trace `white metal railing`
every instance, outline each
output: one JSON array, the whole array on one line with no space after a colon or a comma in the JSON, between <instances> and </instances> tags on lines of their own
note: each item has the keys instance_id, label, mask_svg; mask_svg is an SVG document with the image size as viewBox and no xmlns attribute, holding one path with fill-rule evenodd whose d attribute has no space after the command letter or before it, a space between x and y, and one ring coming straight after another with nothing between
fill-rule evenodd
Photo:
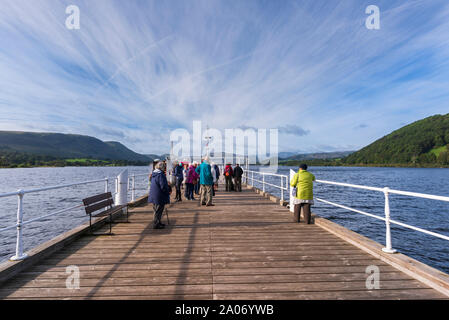
<instances>
[{"instance_id":1,"label":"white metal railing","mask_svg":"<svg viewBox=\"0 0 449 320\"><path fill-rule=\"evenodd\" d=\"M108 192L108 186L110 181L115 180L115 192L112 193L113 196L117 196L116 202L127 198L127 195L120 195L119 192L127 192L131 191L132 195L132 201L135 201L136 189L135 181L136 177L140 177L144 176L149 177L149 174L134 174L126 180L129 182L127 188L120 189L120 182L119 180L120 176L116 177L93 180L80 182L69 184L24 190L20 189L18 191L0 194L0 198L18 196L17 215L17 220L16 224L6 227L0 228L0 232L1 232L16 228L17 229L16 244L16 254L9 259L14 261L26 259L27 255L23 249L23 226L46 218L52 216L83 207L85 205L81 204L77 205L53 212L25 221L23 221L23 202L25 194L35 193L83 185L99 183L105 183L105 192Z\"/></svg>"},{"instance_id":2,"label":"white metal railing","mask_svg":"<svg viewBox=\"0 0 449 320\"><path fill-rule=\"evenodd\" d=\"M288 192L288 176L277 174L265 172L246 170L245 168L243 176L246 180L247 185L249 180L251 181L251 186L254 186L254 182L258 182L262 184L262 191L265 192L265 186L271 186L280 189L281 195L281 197L280 197L283 202L284 198L284 191ZM267 182L265 178L267 176L271 176L280 178L280 185L277 185ZM255 174L261 176L261 180L255 179L254 176ZM285 185L284 182L284 178L285 180Z\"/></svg>"},{"instance_id":3,"label":"white metal railing","mask_svg":"<svg viewBox=\"0 0 449 320\"><path fill-rule=\"evenodd\" d=\"M382 188L338 182L323 180L316 180L317 183L334 185L339 186L381 192L384 194L384 217L382 217L346 206L323 199L319 198L315 198L315 200L350 211L354 212L380 220L384 221L386 229L385 232L386 236L385 241L385 246L382 250L388 253L393 253L397 251L392 248L390 224L398 225L405 228L410 229L436 237L445 240L449 240L449 236L444 235L417 227L391 219L390 216L389 194L395 194L428 199L449 202L449 197L420 193L391 189L387 187ZM289 176L248 170L244 170L244 176L246 179L246 183L254 186L254 182L258 182L262 184L262 191L265 192L265 187L266 185L281 189L281 199L284 200L284 191L292 190L289 183L296 172L290 169L290 181ZM265 181L265 176L280 176L280 185L275 185ZM254 179L254 174L262 175L262 180ZM292 201L293 197L290 193L290 210L293 210ZM285 178L286 184L284 185L284 180Z\"/></svg>"},{"instance_id":4,"label":"white metal railing","mask_svg":"<svg viewBox=\"0 0 449 320\"><path fill-rule=\"evenodd\" d=\"M378 219L384 221L386 226L386 247L382 249L384 252L393 253L397 251L392 248L390 224L394 224L423 233L446 240L449 240L449 236L444 235L406 224L392 219L390 217L389 194L395 194L441 201L449 202L449 197L445 196L440 196L420 193L391 189L387 187L382 188L344 183L322 180L316 180L316 182L326 184L355 188L373 191L382 192L384 195L384 217L380 217L372 214L335 203L319 198L315 200L325 203L351 211Z\"/></svg>"},{"instance_id":5,"label":"white metal railing","mask_svg":"<svg viewBox=\"0 0 449 320\"><path fill-rule=\"evenodd\" d=\"M128 179L128 186L127 190L130 191L131 191L131 201L134 202L136 198L136 187L135 183L136 177L145 177L149 178L149 174L147 173L145 174L132 174Z\"/></svg>"}]
</instances>

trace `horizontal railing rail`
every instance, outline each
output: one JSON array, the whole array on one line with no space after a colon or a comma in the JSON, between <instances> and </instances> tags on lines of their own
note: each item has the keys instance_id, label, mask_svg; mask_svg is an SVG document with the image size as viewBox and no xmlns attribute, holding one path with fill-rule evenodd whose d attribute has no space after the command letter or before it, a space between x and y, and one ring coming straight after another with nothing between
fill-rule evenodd
<instances>
[{"instance_id":1,"label":"horizontal railing rail","mask_svg":"<svg viewBox=\"0 0 449 320\"><path fill-rule=\"evenodd\" d=\"M98 183L105 183L105 192L109 192L109 181L115 181L115 192L111 192L113 196L119 193L119 184L118 177L108 177L102 179L92 180L68 184L23 190L21 189L17 191L0 194L0 198L16 196L18 197L17 213L17 219L16 224L0 228L0 233L12 229L17 229L16 250L16 254L9 260L24 260L27 256L23 249L23 227L28 224L56 215L84 207L84 205L80 204L59 210L25 221L23 221L23 199L26 194L42 192L72 187L76 186L93 184ZM132 202L135 202L136 190L136 186L135 182L137 177L149 177L149 173L143 174L134 174L130 177L128 177L127 183L128 185L125 191L127 192L131 191L132 195Z\"/></svg>"},{"instance_id":2,"label":"horizontal railing rail","mask_svg":"<svg viewBox=\"0 0 449 320\"><path fill-rule=\"evenodd\" d=\"M323 199L315 197L315 200L324 203L350 211L374 218L385 222L386 230L385 245L384 252L391 253L397 252L392 248L391 237L391 230L390 225L393 224L409 229L433 236L445 240L449 240L449 236L438 233L414 226L395 220L390 218L389 194L394 194L427 199L449 202L449 197L406 191L391 189L387 187L382 188L331 181L323 180L316 180L317 183L326 184L344 187L380 192L384 193L384 217L380 216ZM284 199L283 191L290 190L289 194L292 189L290 185L288 176L284 175L247 170L244 170L245 173L246 183L254 186L254 182L262 183L262 191L265 192L265 185L281 189L281 198ZM274 176L281 177L281 181L280 185L274 185L265 181L265 176ZM293 196L290 194L290 210L293 210ZM296 172L290 170L290 182ZM262 176L262 180L254 178L254 174ZM286 181L285 186L283 180L284 178Z\"/></svg>"},{"instance_id":3,"label":"horizontal railing rail","mask_svg":"<svg viewBox=\"0 0 449 320\"><path fill-rule=\"evenodd\" d=\"M316 180L316 182L326 184L361 189L380 192L384 194L385 203L384 212L385 218L358 210L319 198L316 198L317 201L325 203L351 211L385 221L386 227L386 247L382 249L384 252L393 253L397 251L392 248L390 223L409 229L430 235L445 240L449 240L449 236L444 235L417 227L391 219L390 217L389 194L395 194L428 199L449 202L449 197L413 192L391 189L388 187L381 188L368 186L337 182L322 180Z\"/></svg>"}]
</instances>

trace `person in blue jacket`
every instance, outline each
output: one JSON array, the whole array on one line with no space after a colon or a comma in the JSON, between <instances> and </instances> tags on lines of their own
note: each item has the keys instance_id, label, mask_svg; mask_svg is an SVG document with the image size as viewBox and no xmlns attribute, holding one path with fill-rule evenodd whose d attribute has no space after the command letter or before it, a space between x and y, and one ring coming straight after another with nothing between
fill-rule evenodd
<instances>
[{"instance_id":1,"label":"person in blue jacket","mask_svg":"<svg viewBox=\"0 0 449 320\"><path fill-rule=\"evenodd\" d=\"M153 229L163 229L165 226L165 224L161 223L161 218L166 204L170 203L170 199L171 187L169 186L164 172L166 168L165 162L158 162L152 174L151 181L150 191L149 193L148 202L153 204L154 217L153 218Z\"/></svg>"},{"instance_id":2,"label":"person in blue jacket","mask_svg":"<svg viewBox=\"0 0 449 320\"><path fill-rule=\"evenodd\" d=\"M177 163L179 162L175 161L173 170L173 174L175 177L176 178L175 183L176 193L175 198L175 202L180 201L182 201L181 194L181 189L182 183L184 179L184 175L183 171L184 169L182 163Z\"/></svg>"},{"instance_id":3,"label":"person in blue jacket","mask_svg":"<svg viewBox=\"0 0 449 320\"><path fill-rule=\"evenodd\" d=\"M200 176L200 188L201 200L200 198L201 205L214 206L212 203L212 193L213 179L211 171L211 167L209 163L209 158L210 157L206 156L200 166L196 167L196 171Z\"/></svg>"}]
</instances>

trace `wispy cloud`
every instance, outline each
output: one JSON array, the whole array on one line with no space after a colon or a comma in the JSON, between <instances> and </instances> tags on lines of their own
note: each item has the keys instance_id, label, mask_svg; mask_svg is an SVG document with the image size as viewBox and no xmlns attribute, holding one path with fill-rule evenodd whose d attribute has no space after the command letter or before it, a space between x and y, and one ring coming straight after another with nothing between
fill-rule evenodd
<instances>
[{"instance_id":1,"label":"wispy cloud","mask_svg":"<svg viewBox=\"0 0 449 320\"><path fill-rule=\"evenodd\" d=\"M449 4L446 0L424 1L376 1L381 10L381 30L367 30L364 25L367 1L204 1L138 1L130 0L62 1L42 0L31 5L28 0L2 0L0 15L0 130L55 131L93 135L104 140L117 140L139 152L164 152L168 150L170 131L175 128L191 128L193 120L202 120L203 124L219 129L239 127L256 128L279 128L280 150L331 151L335 148L355 148L362 147L401 125L435 113L446 113L449 108ZM68 30L65 26L65 7L71 4L77 4L81 11L81 30ZM371 124L354 134L354 127L356 123Z\"/></svg>"}]
</instances>

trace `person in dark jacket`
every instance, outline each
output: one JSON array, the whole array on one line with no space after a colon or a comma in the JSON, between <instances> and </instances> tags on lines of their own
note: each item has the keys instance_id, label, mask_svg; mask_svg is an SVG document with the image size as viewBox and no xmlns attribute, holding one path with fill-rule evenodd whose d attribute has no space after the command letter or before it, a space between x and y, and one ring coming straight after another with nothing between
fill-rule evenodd
<instances>
[{"instance_id":1,"label":"person in dark jacket","mask_svg":"<svg viewBox=\"0 0 449 320\"><path fill-rule=\"evenodd\" d=\"M240 164L236 164L236 166L234 169L234 177L235 187L235 191L241 192L241 182L243 174L243 169L238 165Z\"/></svg>"},{"instance_id":2,"label":"person in dark jacket","mask_svg":"<svg viewBox=\"0 0 449 320\"><path fill-rule=\"evenodd\" d=\"M218 189L218 183L220 176L220 171L218 165L214 163L213 166L215 170L216 179L215 180L213 188L214 192L213 196L215 196L215 193Z\"/></svg>"},{"instance_id":3,"label":"person in dark jacket","mask_svg":"<svg viewBox=\"0 0 449 320\"><path fill-rule=\"evenodd\" d=\"M153 229L161 229L165 227L165 224L161 223L161 218L166 204L170 203L170 198L171 188L168 184L166 177L164 173L166 167L164 162L160 162L156 165L156 169L153 171L152 176L149 196L148 198L148 202L153 204L154 217L153 220Z\"/></svg>"},{"instance_id":4,"label":"person in dark jacket","mask_svg":"<svg viewBox=\"0 0 449 320\"><path fill-rule=\"evenodd\" d=\"M184 169L182 163L178 163L177 161L174 163L173 174L176 178L175 183L176 193L175 197L175 201L182 201L181 194L181 189L182 183L184 179L184 175L183 171Z\"/></svg>"}]
</instances>

